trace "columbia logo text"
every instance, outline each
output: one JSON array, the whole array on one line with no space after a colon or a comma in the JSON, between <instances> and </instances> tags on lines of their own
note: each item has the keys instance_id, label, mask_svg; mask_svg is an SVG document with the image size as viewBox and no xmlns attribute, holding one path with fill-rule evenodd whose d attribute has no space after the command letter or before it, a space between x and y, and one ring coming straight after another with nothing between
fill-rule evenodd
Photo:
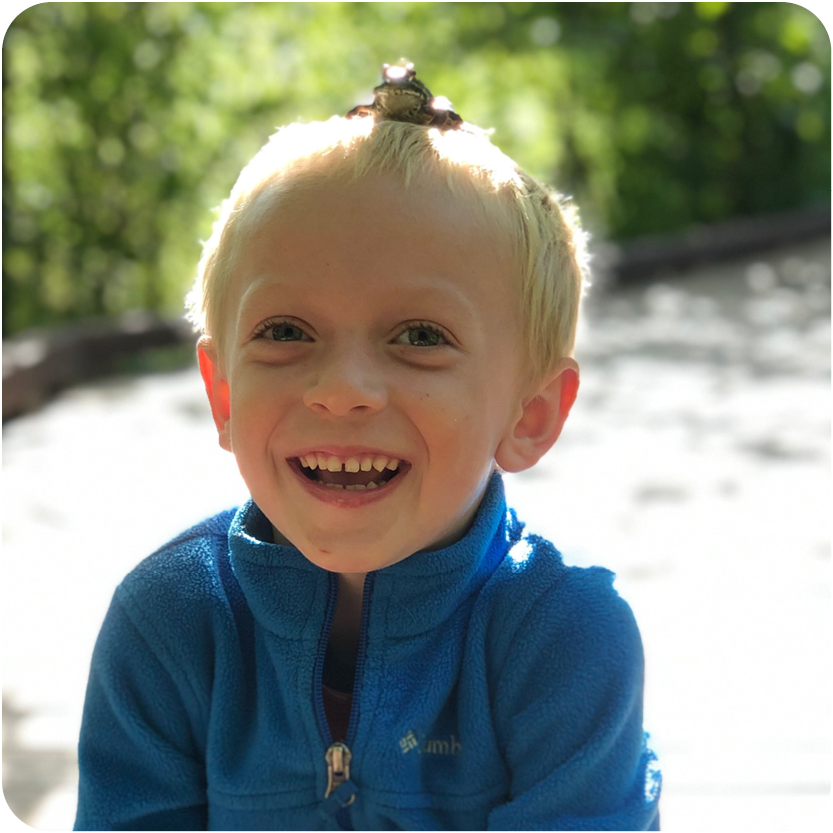
<instances>
[{"instance_id":1,"label":"columbia logo text","mask_svg":"<svg viewBox=\"0 0 833 833\"><path fill-rule=\"evenodd\" d=\"M462 750L462 744L453 734L445 738L426 738L420 741L413 730L407 733L399 742L402 753L406 754L415 749L420 754L451 756L459 755Z\"/></svg>"}]
</instances>

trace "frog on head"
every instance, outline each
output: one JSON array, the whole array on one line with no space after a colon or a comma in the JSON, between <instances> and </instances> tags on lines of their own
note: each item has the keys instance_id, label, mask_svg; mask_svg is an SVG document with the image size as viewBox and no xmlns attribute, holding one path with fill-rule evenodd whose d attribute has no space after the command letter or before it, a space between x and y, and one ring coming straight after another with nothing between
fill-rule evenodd
<instances>
[{"instance_id":1,"label":"frog on head","mask_svg":"<svg viewBox=\"0 0 833 833\"><path fill-rule=\"evenodd\" d=\"M276 541L292 543L315 565L341 574L363 574L458 540L468 529L495 469L516 473L534 465L557 440L578 391L578 368L572 354L585 260L582 234L568 206L479 134L393 120L333 118L326 122L290 125L278 131L241 174L207 242L189 301L192 319L201 330L200 364L222 447L232 452L255 502L272 523Z\"/></svg>"},{"instance_id":2,"label":"frog on head","mask_svg":"<svg viewBox=\"0 0 833 833\"><path fill-rule=\"evenodd\" d=\"M463 126L463 120L452 108L450 101L444 97L434 97L426 85L417 78L413 63L403 63L399 65L383 64L382 74L383 78L382 84L374 88L374 102L370 105L358 105L348 112L346 118L352 118L358 116L372 116L378 120L386 119L402 121L448 129L457 129Z\"/></svg>"}]
</instances>

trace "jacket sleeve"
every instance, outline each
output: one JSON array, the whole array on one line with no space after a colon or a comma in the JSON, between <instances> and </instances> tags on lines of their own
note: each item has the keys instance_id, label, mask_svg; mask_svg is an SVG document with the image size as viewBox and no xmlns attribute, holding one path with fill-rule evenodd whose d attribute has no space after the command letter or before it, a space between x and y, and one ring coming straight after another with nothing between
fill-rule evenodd
<instances>
[{"instance_id":1,"label":"jacket sleeve","mask_svg":"<svg viewBox=\"0 0 833 833\"><path fill-rule=\"evenodd\" d=\"M630 608L612 588L613 574L599 568L567 570L536 602L515 634L496 684L495 707L500 742L511 774L510 799L489 813L489 830L659 830L660 774L642 728L643 656L640 634Z\"/></svg>"},{"instance_id":2,"label":"jacket sleeve","mask_svg":"<svg viewBox=\"0 0 833 833\"><path fill-rule=\"evenodd\" d=\"M198 830L207 828L207 810L205 768L194 717L199 711L197 696L184 679L176 681L172 675L175 665L168 656L153 650L120 602L118 589L100 631L93 655L82 720L79 748L79 801L74 830Z\"/></svg>"}]
</instances>

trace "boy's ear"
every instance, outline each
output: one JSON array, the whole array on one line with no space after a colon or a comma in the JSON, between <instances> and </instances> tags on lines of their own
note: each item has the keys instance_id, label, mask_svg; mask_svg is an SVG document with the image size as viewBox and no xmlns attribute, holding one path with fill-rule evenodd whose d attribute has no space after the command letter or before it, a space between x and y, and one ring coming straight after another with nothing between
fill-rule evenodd
<instances>
[{"instance_id":1,"label":"boy's ear","mask_svg":"<svg viewBox=\"0 0 833 833\"><path fill-rule=\"evenodd\" d=\"M232 452L230 430L230 405L229 386L220 369L216 347L211 336L203 336L198 341L197 348L200 371L205 385L214 421L218 431L220 447Z\"/></svg>"},{"instance_id":2,"label":"boy's ear","mask_svg":"<svg viewBox=\"0 0 833 833\"><path fill-rule=\"evenodd\" d=\"M511 425L499 445L495 455L495 462L506 472L518 472L530 468L553 446L560 434L577 395L579 384L579 366L570 356L560 360L552 372L534 395L522 400L520 414Z\"/></svg>"}]
</instances>

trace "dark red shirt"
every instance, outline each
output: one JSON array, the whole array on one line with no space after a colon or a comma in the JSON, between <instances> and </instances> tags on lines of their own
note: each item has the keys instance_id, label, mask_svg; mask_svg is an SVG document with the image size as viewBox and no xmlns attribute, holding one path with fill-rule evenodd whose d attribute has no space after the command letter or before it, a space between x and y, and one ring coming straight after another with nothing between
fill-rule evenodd
<instances>
[{"instance_id":1,"label":"dark red shirt","mask_svg":"<svg viewBox=\"0 0 833 833\"><path fill-rule=\"evenodd\" d=\"M337 691L323 685L323 700L325 712L334 742L346 740L347 731L352 703L352 693Z\"/></svg>"}]
</instances>

